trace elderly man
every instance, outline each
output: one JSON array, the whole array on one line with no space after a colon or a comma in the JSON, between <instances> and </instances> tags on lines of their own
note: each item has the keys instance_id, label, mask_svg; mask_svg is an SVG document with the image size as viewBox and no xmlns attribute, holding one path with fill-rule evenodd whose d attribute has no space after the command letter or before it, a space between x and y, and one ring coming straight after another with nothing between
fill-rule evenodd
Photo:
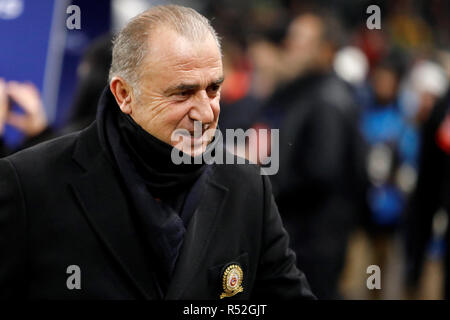
<instances>
[{"instance_id":1,"label":"elderly man","mask_svg":"<svg viewBox=\"0 0 450 320\"><path fill-rule=\"evenodd\" d=\"M150 9L131 20L115 39L109 85L100 100L97 120L85 130L45 143L0 160L0 296L4 298L147 299L239 299L258 298L285 299L314 298L303 274L295 267L295 255L288 247L288 239L272 196L269 180L254 165L216 164L175 164L171 157L174 145L173 133L179 130L191 133L182 139L193 147L189 156L194 157L215 143L211 134L217 126L221 85L223 80L221 53L218 39L208 20L193 10L177 6L162 6ZM202 122L200 138L193 134L195 121Z\"/></svg>"}]
</instances>

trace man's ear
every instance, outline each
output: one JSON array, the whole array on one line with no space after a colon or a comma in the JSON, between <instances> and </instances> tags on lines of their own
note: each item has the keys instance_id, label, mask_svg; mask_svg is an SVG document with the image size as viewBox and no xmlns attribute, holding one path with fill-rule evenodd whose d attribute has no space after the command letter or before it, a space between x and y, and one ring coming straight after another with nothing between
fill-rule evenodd
<instances>
[{"instance_id":1,"label":"man's ear","mask_svg":"<svg viewBox=\"0 0 450 320\"><path fill-rule=\"evenodd\" d=\"M133 99L133 94L132 89L124 79L116 76L111 79L110 85L110 89L115 97L116 101L120 108L123 113L127 114L131 114L132 110L131 103Z\"/></svg>"}]
</instances>

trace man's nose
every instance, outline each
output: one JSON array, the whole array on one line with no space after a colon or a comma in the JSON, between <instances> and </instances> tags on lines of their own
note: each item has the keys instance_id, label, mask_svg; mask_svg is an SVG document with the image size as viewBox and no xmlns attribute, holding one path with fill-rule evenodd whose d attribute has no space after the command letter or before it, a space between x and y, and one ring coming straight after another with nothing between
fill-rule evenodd
<instances>
[{"instance_id":1,"label":"man's nose","mask_svg":"<svg viewBox=\"0 0 450 320\"><path fill-rule=\"evenodd\" d=\"M211 104L211 99L204 90L198 92L194 100L193 99L193 104L189 112L189 116L191 120L196 121L200 121L204 124L210 123L214 121L214 113Z\"/></svg>"}]
</instances>

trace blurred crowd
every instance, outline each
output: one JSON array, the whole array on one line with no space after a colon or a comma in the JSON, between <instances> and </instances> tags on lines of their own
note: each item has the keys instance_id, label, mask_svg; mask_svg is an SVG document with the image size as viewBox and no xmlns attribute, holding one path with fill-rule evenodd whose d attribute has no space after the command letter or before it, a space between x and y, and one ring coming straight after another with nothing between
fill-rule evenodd
<instances>
[{"instance_id":1,"label":"blurred crowd","mask_svg":"<svg viewBox=\"0 0 450 320\"><path fill-rule=\"evenodd\" d=\"M392 259L401 265L398 282L401 293L393 298L421 298L420 288L424 275L424 266L430 257L440 262L442 275L437 286L440 291L438 298L449 298L449 238L447 224L450 207L450 2L437 0L363 1L322 1L268 0L251 1L222 0L214 1L173 1L198 9L209 18L221 37L226 80L221 93L221 112L219 122L220 130L257 128L280 129L279 149L280 167L278 174L271 177L275 199L297 257L297 264L306 274L314 293L321 299L384 298L385 276L393 264ZM8 124L23 132L26 138L20 148L25 148L42 141L84 128L95 119L97 101L106 84L111 57L111 35L105 35L94 43L86 52L78 70L78 86L65 126L56 130L47 120L38 90L32 84L0 79L0 157L16 151L8 149L1 141L4 125ZM363 273L368 265L378 265L382 273L382 290L371 290L369 296L352 296L342 284L345 271L364 257L352 254L356 233L363 234L371 254L366 258ZM381 10L381 29L368 30L366 8L371 4L378 4ZM12 102L20 107L21 113L10 108ZM268 143L259 138L259 148Z\"/></svg>"}]
</instances>

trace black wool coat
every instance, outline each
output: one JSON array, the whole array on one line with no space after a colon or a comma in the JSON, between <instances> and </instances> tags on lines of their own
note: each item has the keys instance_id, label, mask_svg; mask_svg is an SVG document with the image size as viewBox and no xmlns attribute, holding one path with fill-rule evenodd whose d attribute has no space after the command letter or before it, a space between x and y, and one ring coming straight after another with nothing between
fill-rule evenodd
<instances>
[{"instance_id":1,"label":"black wool coat","mask_svg":"<svg viewBox=\"0 0 450 320\"><path fill-rule=\"evenodd\" d=\"M99 141L96 121L91 126L81 131L32 147L0 160L0 298L57 299L158 299L158 288L154 265L158 263L140 239L126 193L113 164ZM223 269L232 263L238 264L243 271L242 292L225 299L314 299L304 275L295 265L295 254L288 247L288 236L282 225L267 176L260 175L258 167L253 165L222 165L214 164L199 204L189 223L184 242L165 299L218 299L223 291ZM69 289L67 285L73 273L72 265L79 267L80 288Z\"/></svg>"}]
</instances>

